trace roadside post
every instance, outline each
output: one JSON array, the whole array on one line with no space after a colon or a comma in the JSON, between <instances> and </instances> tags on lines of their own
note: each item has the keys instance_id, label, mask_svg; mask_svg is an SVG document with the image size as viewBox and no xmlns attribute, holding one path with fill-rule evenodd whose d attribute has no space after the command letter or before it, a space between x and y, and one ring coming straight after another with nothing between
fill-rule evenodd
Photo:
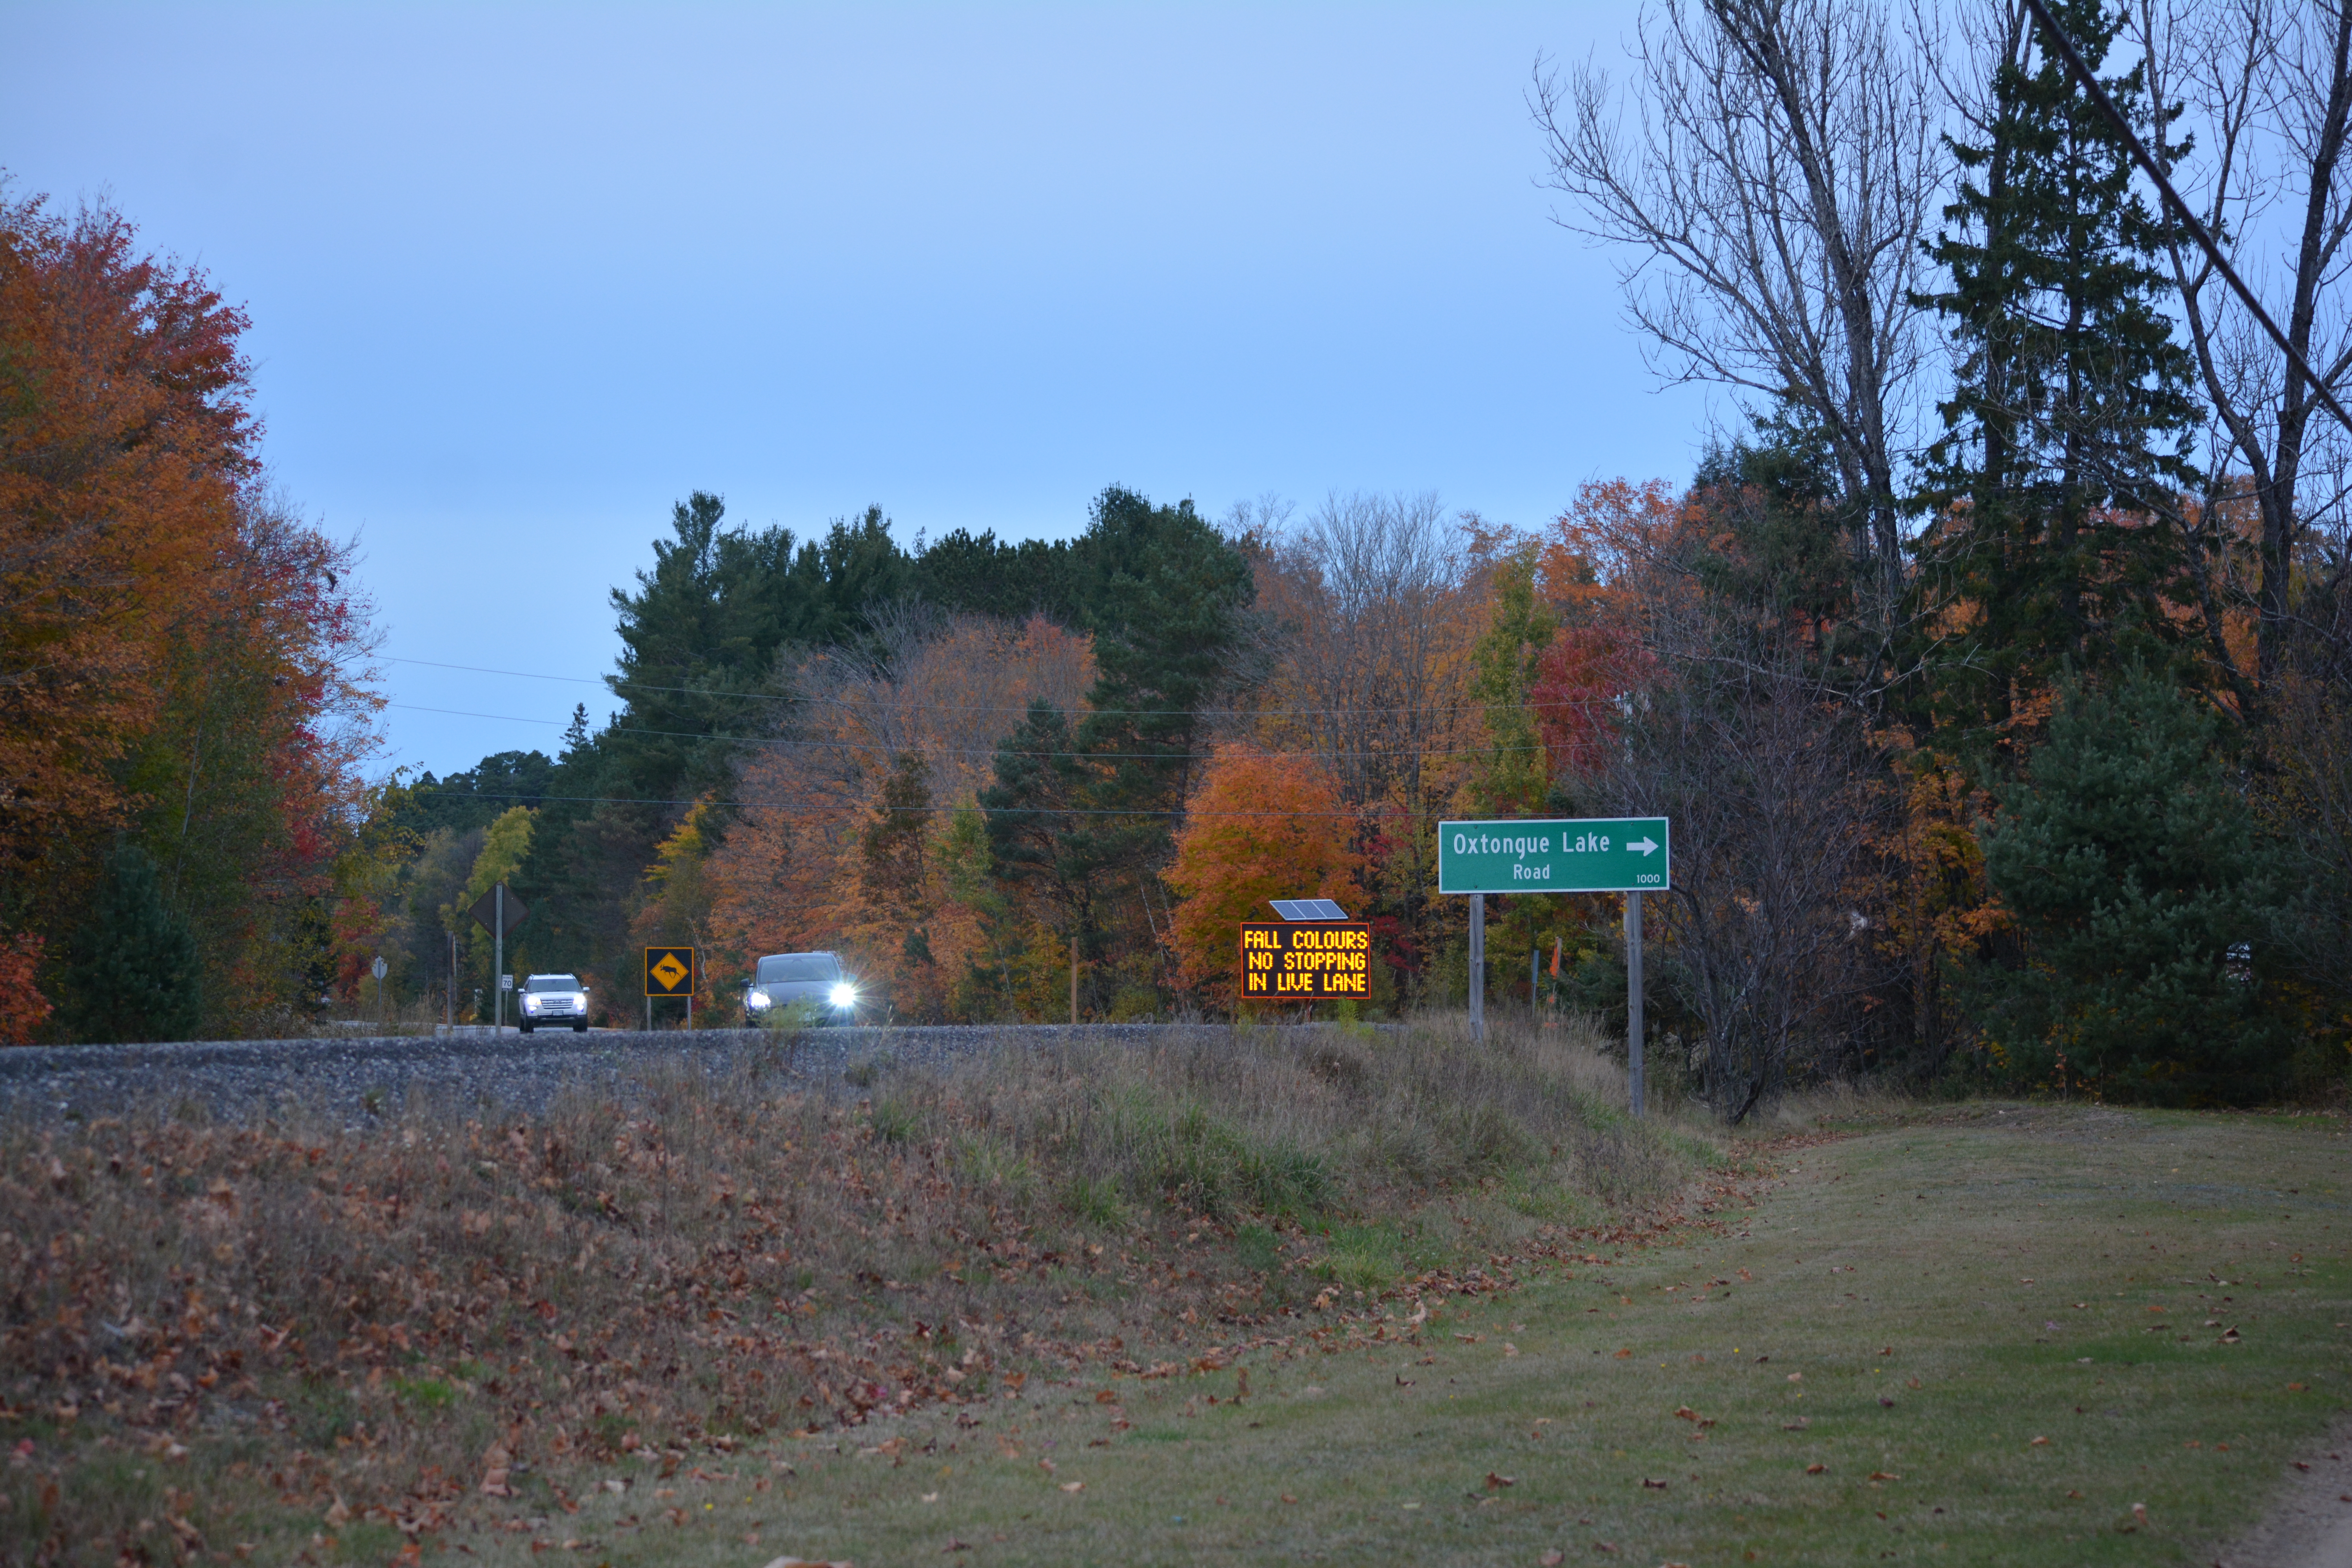
<instances>
[{"instance_id":1,"label":"roadside post","mask_svg":"<svg viewBox=\"0 0 2352 1568\"><path fill-rule=\"evenodd\" d=\"M1469 995L1473 1039L1484 1042L1485 897L1486 893L1621 892L1625 895L1624 922L1629 986L1628 1034L1629 1103L1634 1117L1644 1113L1642 940L1642 893L1671 889L1671 842L1668 819L1517 819L1440 822L1439 892L1470 896Z\"/></svg>"},{"instance_id":2,"label":"roadside post","mask_svg":"<svg viewBox=\"0 0 2352 1568\"><path fill-rule=\"evenodd\" d=\"M687 1001L687 1027L691 1028L691 1006L695 970L695 949L690 946L649 946L645 949L644 985L648 1032L652 1026L651 1001L656 997L684 996Z\"/></svg>"},{"instance_id":3,"label":"roadside post","mask_svg":"<svg viewBox=\"0 0 2352 1568\"><path fill-rule=\"evenodd\" d=\"M375 981L378 993L379 1031L385 1027L384 983L388 969L387 961L379 953L374 956L371 968L372 973Z\"/></svg>"},{"instance_id":4,"label":"roadside post","mask_svg":"<svg viewBox=\"0 0 2352 1568\"><path fill-rule=\"evenodd\" d=\"M1484 891L1470 894L1467 967L1468 1001L1471 1036L1474 1043L1483 1045L1486 1037L1485 1030L1486 913Z\"/></svg>"},{"instance_id":5,"label":"roadside post","mask_svg":"<svg viewBox=\"0 0 2352 1568\"><path fill-rule=\"evenodd\" d=\"M502 1032L505 993L512 984L503 967L503 937L529 917L529 906L499 882L476 900L469 911L472 919L494 936L494 1034Z\"/></svg>"}]
</instances>

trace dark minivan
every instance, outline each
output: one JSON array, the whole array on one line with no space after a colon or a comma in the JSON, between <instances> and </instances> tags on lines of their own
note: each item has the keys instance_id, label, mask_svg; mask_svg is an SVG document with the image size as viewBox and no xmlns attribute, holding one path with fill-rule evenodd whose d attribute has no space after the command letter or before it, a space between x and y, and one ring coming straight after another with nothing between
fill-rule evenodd
<instances>
[{"instance_id":1,"label":"dark minivan","mask_svg":"<svg viewBox=\"0 0 2352 1568\"><path fill-rule=\"evenodd\" d=\"M814 952L768 955L759 959L744 1001L745 1023L758 1026L792 1010L813 1022L855 1023L857 991L833 952Z\"/></svg>"}]
</instances>

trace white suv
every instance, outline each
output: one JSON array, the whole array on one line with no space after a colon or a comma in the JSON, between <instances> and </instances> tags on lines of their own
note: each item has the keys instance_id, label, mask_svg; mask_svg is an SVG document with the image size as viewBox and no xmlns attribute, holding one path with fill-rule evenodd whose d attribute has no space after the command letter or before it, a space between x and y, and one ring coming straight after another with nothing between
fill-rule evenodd
<instances>
[{"instance_id":1,"label":"white suv","mask_svg":"<svg viewBox=\"0 0 2352 1568\"><path fill-rule=\"evenodd\" d=\"M521 990L519 1026L521 1034L530 1034L539 1025L568 1026L577 1032L587 1031L588 994L576 976L566 973L529 975Z\"/></svg>"}]
</instances>

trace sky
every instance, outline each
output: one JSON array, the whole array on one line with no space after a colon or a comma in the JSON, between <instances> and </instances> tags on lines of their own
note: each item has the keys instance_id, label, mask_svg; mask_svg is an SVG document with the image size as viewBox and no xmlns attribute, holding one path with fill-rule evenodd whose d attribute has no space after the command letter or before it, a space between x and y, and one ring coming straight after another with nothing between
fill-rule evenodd
<instances>
[{"instance_id":1,"label":"sky","mask_svg":"<svg viewBox=\"0 0 2352 1568\"><path fill-rule=\"evenodd\" d=\"M608 592L647 563L674 502L700 488L724 496L732 521L820 533L830 520L879 503L904 542L963 527L1013 538L1073 535L1107 483L1222 512L1270 493L1308 510L1331 491L1431 491L1496 523L1539 526L1592 478L1686 479L1720 402L1658 384L1623 320L1612 256L1559 226L1526 97L1538 57L1619 58L1633 5L859 6L65 5L0 4L0 161L16 195L112 201L153 248L197 264L251 314L256 398L274 480L330 532L358 538L383 634L384 765L448 772L509 747L552 751L575 700L603 717L616 641Z\"/></svg>"}]
</instances>

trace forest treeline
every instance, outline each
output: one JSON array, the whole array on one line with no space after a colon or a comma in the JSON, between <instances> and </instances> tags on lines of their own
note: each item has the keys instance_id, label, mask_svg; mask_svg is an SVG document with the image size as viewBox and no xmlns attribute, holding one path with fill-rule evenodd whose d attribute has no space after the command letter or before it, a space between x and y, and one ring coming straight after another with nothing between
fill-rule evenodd
<instances>
[{"instance_id":1,"label":"forest treeline","mask_svg":"<svg viewBox=\"0 0 2352 1568\"><path fill-rule=\"evenodd\" d=\"M142 942L198 979L204 1030L370 996L358 978L381 952L398 1005L475 1017L492 978L488 939L464 911L501 880L531 905L506 966L582 973L616 1021L636 1015L641 947L691 942L704 956L699 1016L729 1022L759 953L827 947L857 973L868 1017L909 1022L1066 1018L1111 1019L1230 1014L1235 925L1276 897L1332 897L1376 931L1375 1013L1447 1005L1465 993L1465 900L1435 893L1434 826L1443 816L1665 815L1674 820L1675 890L1651 901L1647 1015L1666 1068L1731 1120L1797 1080L1853 1073L2197 1104L2342 1091L2352 1055L2352 628L2344 502L2352 447L2323 395L2352 365L2346 294L2352 15L2309 5L2051 5L2099 83L2087 91L2025 7L1996 3L1934 14L1806 0L1677 0L1650 8L1626 71L1539 69L1529 98L1567 222L1624 253L1627 308L1669 374L1722 384L1742 411L1686 481L1590 481L1540 528L1501 527L1424 496L1338 493L1304 510L1268 500L1218 514L1112 486L1066 539L1013 542L961 531L902 542L877 507L812 533L737 523L709 491L679 500L647 563L615 591L614 715L450 773L363 785L368 630L330 543L259 489L230 312L193 275L132 258L121 220L9 208L5 524L15 556L1 710L11 864L1 991L16 1037L136 1037L185 1023L105 966ZM1488 996L1623 1019L1626 981L1613 897L1513 894L1490 904ZM2275 336L2211 264L2200 228L2275 300ZM2194 221L2160 202L2118 115L2187 197Z\"/></svg>"}]
</instances>

